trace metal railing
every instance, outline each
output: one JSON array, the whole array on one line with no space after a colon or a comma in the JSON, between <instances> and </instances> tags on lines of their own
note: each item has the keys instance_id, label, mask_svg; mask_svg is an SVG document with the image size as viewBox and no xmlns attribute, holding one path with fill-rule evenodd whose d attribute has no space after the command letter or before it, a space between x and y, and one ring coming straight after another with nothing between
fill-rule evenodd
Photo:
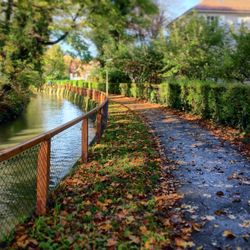
<instances>
[{"instance_id":1,"label":"metal railing","mask_svg":"<svg viewBox=\"0 0 250 250\"><path fill-rule=\"evenodd\" d=\"M54 129L40 135L28 141L6 150L0 152L0 234L4 234L10 231L22 218L30 215L35 211L37 215L42 215L46 213L47 207L50 181L51 175L50 171L51 163L51 154L56 153L52 150L51 143L57 136L62 136L63 139L67 140L65 133L72 128L74 132L79 131L80 151L81 162L87 163L88 159L89 135L89 119L92 119L96 126L94 139L96 143L100 142L101 136L107 124L108 114L108 100L105 93L95 90L87 89L66 85L64 86L58 86L55 88L63 88L69 92L82 96L87 96L96 102L97 106L93 109L85 114L80 116L73 120ZM69 141L68 147L74 147L73 143ZM59 146L55 151L61 150ZM56 159L58 160L60 164L60 159Z\"/></svg>"}]
</instances>

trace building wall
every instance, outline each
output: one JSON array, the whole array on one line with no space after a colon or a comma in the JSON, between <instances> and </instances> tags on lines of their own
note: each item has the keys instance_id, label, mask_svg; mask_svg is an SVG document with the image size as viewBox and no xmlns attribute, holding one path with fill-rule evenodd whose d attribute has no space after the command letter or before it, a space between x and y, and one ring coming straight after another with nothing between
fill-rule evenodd
<instances>
[{"instance_id":1,"label":"building wall","mask_svg":"<svg viewBox=\"0 0 250 250\"><path fill-rule=\"evenodd\" d=\"M210 19L214 17L219 19L220 24L229 28L229 27L233 27L236 31L240 28L242 23L244 23L246 27L250 30L250 14L232 13L215 12L217 13L211 12L200 12L200 14L208 19Z\"/></svg>"}]
</instances>

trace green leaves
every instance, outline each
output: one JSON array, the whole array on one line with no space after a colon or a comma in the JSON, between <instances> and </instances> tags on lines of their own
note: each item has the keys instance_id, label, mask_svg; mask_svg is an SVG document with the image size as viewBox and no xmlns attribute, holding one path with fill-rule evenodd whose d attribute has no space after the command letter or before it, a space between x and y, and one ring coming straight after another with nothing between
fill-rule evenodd
<instances>
[{"instance_id":1,"label":"green leaves","mask_svg":"<svg viewBox=\"0 0 250 250\"><path fill-rule=\"evenodd\" d=\"M69 77L69 65L66 65L64 61L64 54L59 45L55 45L47 49L43 58L43 73L47 81L48 80L61 80Z\"/></svg>"},{"instance_id":2,"label":"green leaves","mask_svg":"<svg viewBox=\"0 0 250 250\"><path fill-rule=\"evenodd\" d=\"M164 59L165 65L164 72L164 76L168 77L171 76L185 76L192 78L205 79L209 77L216 78L219 72L214 71L221 64L221 60L218 54L223 50L224 36L225 38L224 30L219 26L217 21L208 23L206 19L195 14L193 14L176 21L170 28L170 35L168 41Z\"/></svg>"}]
</instances>

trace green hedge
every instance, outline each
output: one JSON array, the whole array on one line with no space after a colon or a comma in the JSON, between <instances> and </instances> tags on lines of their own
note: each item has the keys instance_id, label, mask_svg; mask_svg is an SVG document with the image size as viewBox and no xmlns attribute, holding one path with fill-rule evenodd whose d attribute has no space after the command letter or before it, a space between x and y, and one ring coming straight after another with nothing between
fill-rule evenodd
<instances>
[{"instance_id":1,"label":"green hedge","mask_svg":"<svg viewBox=\"0 0 250 250\"><path fill-rule=\"evenodd\" d=\"M106 83L92 82L88 82L84 80L53 80L55 81L50 81L51 84L57 84L62 85L69 84L73 86L87 88L92 89L96 89L101 91L105 91L106 89ZM109 93L114 94L119 94L120 92L119 88L119 84L117 83L109 83Z\"/></svg>"},{"instance_id":2,"label":"green hedge","mask_svg":"<svg viewBox=\"0 0 250 250\"><path fill-rule=\"evenodd\" d=\"M131 83L111 84L109 86L109 93L119 94L140 99L144 99L156 103L160 103L166 106L195 114L207 119L211 119L218 123L224 124L247 131L250 131L250 86L242 84L220 84L213 82L204 82L196 80L181 80L171 80L158 85L153 85L148 83L142 84ZM91 83L84 81L72 81L67 80L63 81L54 81L54 83L63 84L72 84L75 86L90 88L105 91L105 83Z\"/></svg>"},{"instance_id":3,"label":"green hedge","mask_svg":"<svg viewBox=\"0 0 250 250\"><path fill-rule=\"evenodd\" d=\"M250 131L250 86L241 84L220 84L212 82L206 82L185 80L173 81L162 83L160 87L160 102L165 106L191 112L204 118L212 119L216 122L232 126L246 131Z\"/></svg>"},{"instance_id":4,"label":"green hedge","mask_svg":"<svg viewBox=\"0 0 250 250\"><path fill-rule=\"evenodd\" d=\"M155 85L147 83L143 84L129 83L121 83L120 86L120 94L130 97L147 100L151 102L156 103L159 101L158 94L158 85Z\"/></svg>"}]
</instances>

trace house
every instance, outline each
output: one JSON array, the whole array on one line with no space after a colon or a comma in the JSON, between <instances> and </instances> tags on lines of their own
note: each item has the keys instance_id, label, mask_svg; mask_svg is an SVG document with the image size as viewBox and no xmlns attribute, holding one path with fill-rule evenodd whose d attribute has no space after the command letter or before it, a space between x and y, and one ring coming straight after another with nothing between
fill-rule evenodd
<instances>
[{"instance_id":1,"label":"house","mask_svg":"<svg viewBox=\"0 0 250 250\"><path fill-rule=\"evenodd\" d=\"M100 67L100 63L97 61L93 60L87 63L86 62L82 62L80 59L76 58L71 58L71 59L67 64L69 68L69 76L70 80L90 80L91 76L92 76L94 71L98 69Z\"/></svg>"},{"instance_id":2,"label":"house","mask_svg":"<svg viewBox=\"0 0 250 250\"><path fill-rule=\"evenodd\" d=\"M173 21L172 20L172 24L176 20L181 18L193 12L197 12L200 15L205 17L209 22L217 18L218 18L220 26L225 26L226 28L233 27L237 31L241 26L243 24L250 29L250 0L202 0L199 4L190 9L182 15Z\"/></svg>"}]
</instances>

